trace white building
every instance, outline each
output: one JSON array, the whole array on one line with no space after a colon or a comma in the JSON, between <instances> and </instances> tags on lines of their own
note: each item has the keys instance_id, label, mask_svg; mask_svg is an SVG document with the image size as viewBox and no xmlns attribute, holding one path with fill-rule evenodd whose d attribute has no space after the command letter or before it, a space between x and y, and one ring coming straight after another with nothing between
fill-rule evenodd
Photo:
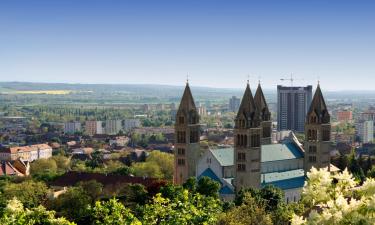
<instances>
[{"instance_id":1,"label":"white building","mask_svg":"<svg viewBox=\"0 0 375 225\"><path fill-rule=\"evenodd\" d=\"M18 147L12 147L4 149L0 151L0 161L13 161L19 159L30 162L39 159L52 157L52 147L51 147L47 144L37 144L35 145L26 146Z\"/></svg>"},{"instance_id":2,"label":"white building","mask_svg":"<svg viewBox=\"0 0 375 225\"><path fill-rule=\"evenodd\" d=\"M125 131L129 131L133 129L133 128L137 128L141 126L141 121L138 119L125 119L124 122L124 129Z\"/></svg>"},{"instance_id":3,"label":"white building","mask_svg":"<svg viewBox=\"0 0 375 225\"><path fill-rule=\"evenodd\" d=\"M360 122L356 124L357 135L358 135L362 143L368 143L373 141L374 137L374 121L360 121Z\"/></svg>"},{"instance_id":4,"label":"white building","mask_svg":"<svg viewBox=\"0 0 375 225\"><path fill-rule=\"evenodd\" d=\"M106 120L105 123L105 133L110 135L114 135L119 133L119 132L122 128L122 121L120 120Z\"/></svg>"},{"instance_id":5,"label":"white building","mask_svg":"<svg viewBox=\"0 0 375 225\"><path fill-rule=\"evenodd\" d=\"M73 133L77 132L81 131L81 123L79 122L68 122L64 123L64 132L70 134L75 134Z\"/></svg>"}]
</instances>

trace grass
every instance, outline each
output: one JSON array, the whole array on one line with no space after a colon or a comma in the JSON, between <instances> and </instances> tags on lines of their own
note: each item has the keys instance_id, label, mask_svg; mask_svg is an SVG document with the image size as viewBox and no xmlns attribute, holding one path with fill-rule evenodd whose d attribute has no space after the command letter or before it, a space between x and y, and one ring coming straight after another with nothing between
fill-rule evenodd
<instances>
[{"instance_id":1,"label":"grass","mask_svg":"<svg viewBox=\"0 0 375 225\"><path fill-rule=\"evenodd\" d=\"M19 94L39 94L56 95L65 95L70 94L74 91L68 90L32 90L28 91L16 91L12 93Z\"/></svg>"}]
</instances>

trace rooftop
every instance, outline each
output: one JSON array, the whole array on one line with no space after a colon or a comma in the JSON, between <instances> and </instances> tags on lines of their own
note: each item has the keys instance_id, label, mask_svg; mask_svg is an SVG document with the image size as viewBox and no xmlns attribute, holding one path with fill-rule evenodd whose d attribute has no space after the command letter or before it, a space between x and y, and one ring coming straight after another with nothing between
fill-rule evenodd
<instances>
[{"instance_id":1,"label":"rooftop","mask_svg":"<svg viewBox=\"0 0 375 225\"><path fill-rule=\"evenodd\" d=\"M303 169L296 169L298 170L293 170L282 172L277 172L262 174L261 178L262 186L271 185L273 185L283 190L298 188L300 188L304 186L305 178Z\"/></svg>"},{"instance_id":2,"label":"rooftop","mask_svg":"<svg viewBox=\"0 0 375 225\"><path fill-rule=\"evenodd\" d=\"M293 142L287 142L289 143L277 144L262 145L261 156L261 162L266 162L292 159L303 158L303 154L301 150L298 145ZM229 148L210 149L210 150L214 156L219 162L221 166L234 166L234 147Z\"/></svg>"}]
</instances>

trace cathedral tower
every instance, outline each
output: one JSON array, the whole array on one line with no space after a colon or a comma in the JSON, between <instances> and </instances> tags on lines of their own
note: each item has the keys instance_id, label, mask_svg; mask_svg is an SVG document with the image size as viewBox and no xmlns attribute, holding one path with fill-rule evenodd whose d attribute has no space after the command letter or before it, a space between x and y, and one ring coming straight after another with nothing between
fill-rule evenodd
<instances>
[{"instance_id":1,"label":"cathedral tower","mask_svg":"<svg viewBox=\"0 0 375 225\"><path fill-rule=\"evenodd\" d=\"M271 144L272 140L271 139L272 127L271 114L268 108L260 83L259 82L254 98L254 102L260 113L261 119L261 123L260 123L262 131L261 132L261 144Z\"/></svg>"},{"instance_id":2,"label":"cathedral tower","mask_svg":"<svg viewBox=\"0 0 375 225\"><path fill-rule=\"evenodd\" d=\"M235 187L237 191L241 189L250 187L259 189L261 177L260 173L261 153L261 141L262 133L260 112L256 106L248 83L239 108L235 121L234 137L235 137L234 155L235 177Z\"/></svg>"},{"instance_id":3,"label":"cathedral tower","mask_svg":"<svg viewBox=\"0 0 375 225\"><path fill-rule=\"evenodd\" d=\"M196 164L200 155L200 144L199 146L200 132L199 117L190 88L187 82L176 116L175 127L175 145L174 154L175 158L174 173L174 184L183 184L188 178L192 176L196 176Z\"/></svg>"},{"instance_id":4,"label":"cathedral tower","mask_svg":"<svg viewBox=\"0 0 375 225\"><path fill-rule=\"evenodd\" d=\"M305 137L304 150L305 148L304 165L305 173L309 172L312 167L319 168L329 168L330 162L330 149L331 145L330 134L331 130L330 117L327 107L320 88L319 83L314 95L313 99L306 117L305 128Z\"/></svg>"}]
</instances>

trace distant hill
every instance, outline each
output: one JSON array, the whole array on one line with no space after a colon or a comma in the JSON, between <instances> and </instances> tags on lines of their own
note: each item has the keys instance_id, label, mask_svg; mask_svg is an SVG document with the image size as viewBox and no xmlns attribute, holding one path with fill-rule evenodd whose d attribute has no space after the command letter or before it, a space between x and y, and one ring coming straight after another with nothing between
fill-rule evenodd
<instances>
[{"instance_id":1,"label":"distant hill","mask_svg":"<svg viewBox=\"0 0 375 225\"><path fill-rule=\"evenodd\" d=\"M0 82L0 94L24 94L29 92L27 91L36 91L37 94L41 91L54 91L59 90L73 91L73 93L85 92L89 92L93 94L86 94L90 99L90 95L93 98L105 96L108 98L119 98L122 96L126 96L126 98L155 99L162 101L178 101L182 94L184 86L163 85L153 84L82 84L60 83L43 83L21 82ZM192 91L196 101L217 101L221 102L226 101L232 96L242 97L243 89L216 88L208 87L191 86ZM328 100L343 100L347 99L351 100L360 99L375 99L375 91L328 91L323 93ZM276 103L276 86L274 90L268 89L263 90L268 101L272 103ZM255 91L253 86L253 88L253 94Z\"/></svg>"}]
</instances>

